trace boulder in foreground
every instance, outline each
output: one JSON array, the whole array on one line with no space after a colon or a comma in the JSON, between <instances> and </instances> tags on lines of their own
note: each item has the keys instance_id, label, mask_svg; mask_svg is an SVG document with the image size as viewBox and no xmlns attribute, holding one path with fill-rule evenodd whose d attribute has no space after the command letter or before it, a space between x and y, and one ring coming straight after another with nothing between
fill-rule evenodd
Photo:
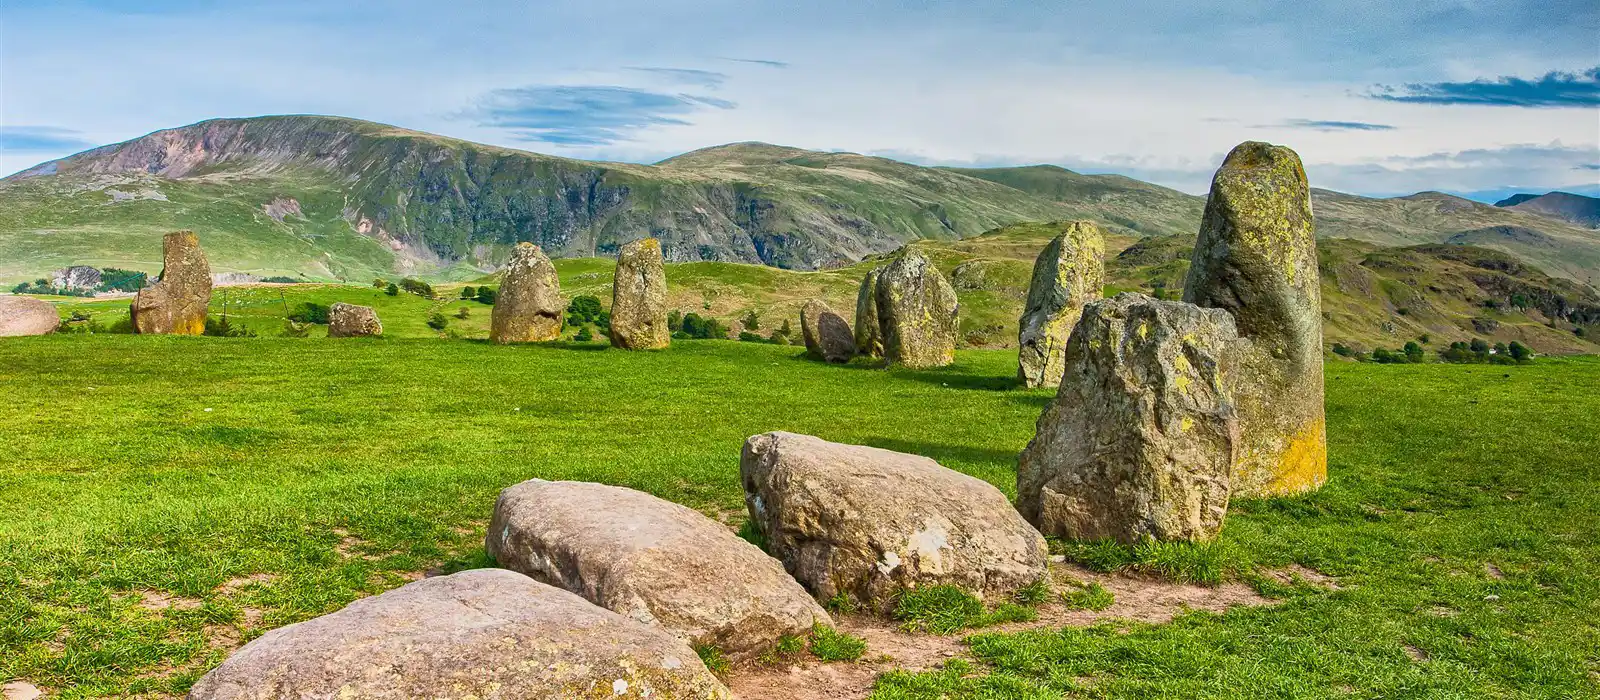
<instances>
[{"instance_id":1,"label":"boulder in foreground","mask_svg":"<svg viewBox=\"0 0 1600 700\"><path fill-rule=\"evenodd\" d=\"M667 318L667 284L663 264L663 254L660 241L654 238L647 238L625 244L620 248L614 277L613 302L611 309L610 340L614 347L632 350L664 349L670 345L670 331Z\"/></svg>"},{"instance_id":2,"label":"boulder in foreground","mask_svg":"<svg viewBox=\"0 0 1600 700\"><path fill-rule=\"evenodd\" d=\"M695 645L713 645L733 657L765 652L786 635L805 635L815 623L832 624L827 614L785 570L781 564L722 525L689 508L635 490L595 483L531 480L503 490L498 499L486 538L487 550L500 565L573 592L638 622L658 625Z\"/></svg>"},{"instance_id":3,"label":"boulder in foreground","mask_svg":"<svg viewBox=\"0 0 1600 700\"><path fill-rule=\"evenodd\" d=\"M803 305L801 313L801 326L804 343L810 356L832 363L845 363L855 356L857 350L854 335L847 321L835 312L821 299L810 299Z\"/></svg>"},{"instance_id":4,"label":"boulder in foreground","mask_svg":"<svg viewBox=\"0 0 1600 700\"><path fill-rule=\"evenodd\" d=\"M775 431L747 439L741 458L741 475L750 516L765 535L769 550L816 598L827 600L841 594L882 612L889 610L901 589L948 583L982 596L1005 596L1045 576L1046 546L1043 538L1019 515L1005 496L987 482L945 468L928 458L869 447L831 443L815 437Z\"/></svg>"},{"instance_id":5,"label":"boulder in foreground","mask_svg":"<svg viewBox=\"0 0 1600 700\"><path fill-rule=\"evenodd\" d=\"M189 693L190 700L301 700L305 698L409 698L570 700L578 698L728 698L727 691L688 646L664 630L643 625L596 606L575 595L514 572L497 569L482 569L422 580L352 604L335 613L273 630L244 646L198 682Z\"/></svg>"},{"instance_id":6,"label":"boulder in foreground","mask_svg":"<svg viewBox=\"0 0 1600 700\"><path fill-rule=\"evenodd\" d=\"M1163 541L1202 541L1214 539L1223 525L1230 495L1230 471L1240 430L1224 377L1231 374L1240 346L1231 316L1223 311L1127 293L1091 303L1085 309L1065 351L1065 372L1059 393L1040 418L1036 437L1021 455L1018 472L1018 510L1044 534L1076 540L1112 540L1133 544L1148 536Z\"/></svg>"},{"instance_id":7,"label":"boulder in foreground","mask_svg":"<svg viewBox=\"0 0 1600 700\"><path fill-rule=\"evenodd\" d=\"M959 303L953 287L925 256L909 247L894 261L881 269L876 286L876 309L881 329L884 356L888 363L914 368L945 367L953 362L958 329Z\"/></svg>"},{"instance_id":8,"label":"boulder in foreground","mask_svg":"<svg viewBox=\"0 0 1600 700\"><path fill-rule=\"evenodd\" d=\"M45 335L55 332L60 324L61 320L54 305L41 300L23 296L0 296L0 337Z\"/></svg>"},{"instance_id":9,"label":"boulder in foreground","mask_svg":"<svg viewBox=\"0 0 1600 700\"><path fill-rule=\"evenodd\" d=\"M335 302L329 310L328 323L328 338L374 336L382 334L383 329L375 310L369 307L350 304L343 302Z\"/></svg>"},{"instance_id":10,"label":"boulder in foreground","mask_svg":"<svg viewBox=\"0 0 1600 700\"><path fill-rule=\"evenodd\" d=\"M1069 224L1065 230L1048 244L1035 261L1024 312L1019 322L1019 381L1024 387L1059 386L1063 371L1066 345L1085 304L1100 298L1104 279L1104 237L1092 221L1077 221Z\"/></svg>"},{"instance_id":11,"label":"boulder in foreground","mask_svg":"<svg viewBox=\"0 0 1600 700\"><path fill-rule=\"evenodd\" d=\"M164 264L159 281L140 289L130 307L130 315L135 332L141 334L163 334L200 335L204 333L207 310L212 289L212 280L208 261L193 231L179 231L166 234L163 240Z\"/></svg>"},{"instance_id":12,"label":"boulder in foreground","mask_svg":"<svg viewBox=\"0 0 1600 700\"><path fill-rule=\"evenodd\" d=\"M559 339L561 333L566 302L561 294L559 279L555 267L535 244L524 242L514 248L508 263L492 309L490 340L496 343L537 342Z\"/></svg>"}]
</instances>

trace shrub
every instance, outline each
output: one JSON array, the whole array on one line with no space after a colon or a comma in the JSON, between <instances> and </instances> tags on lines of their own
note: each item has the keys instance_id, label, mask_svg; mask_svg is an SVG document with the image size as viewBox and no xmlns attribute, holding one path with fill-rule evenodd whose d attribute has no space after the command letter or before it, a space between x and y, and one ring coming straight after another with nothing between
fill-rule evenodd
<instances>
[{"instance_id":1,"label":"shrub","mask_svg":"<svg viewBox=\"0 0 1600 700\"><path fill-rule=\"evenodd\" d=\"M399 292L399 288L394 283L389 283L385 289L385 294L389 296L397 296Z\"/></svg>"},{"instance_id":2,"label":"shrub","mask_svg":"<svg viewBox=\"0 0 1600 700\"><path fill-rule=\"evenodd\" d=\"M1513 360L1519 363L1531 362L1534 353L1531 349L1514 340L1509 346L1508 351Z\"/></svg>"},{"instance_id":3,"label":"shrub","mask_svg":"<svg viewBox=\"0 0 1600 700\"><path fill-rule=\"evenodd\" d=\"M702 317L698 314L692 312L683 316L681 332L688 338L701 339L726 339L728 334L728 328L715 319Z\"/></svg>"},{"instance_id":4,"label":"shrub","mask_svg":"<svg viewBox=\"0 0 1600 700\"><path fill-rule=\"evenodd\" d=\"M383 289L390 285L389 283L381 278L375 278L372 283L372 286L377 289Z\"/></svg>"},{"instance_id":5,"label":"shrub","mask_svg":"<svg viewBox=\"0 0 1600 700\"><path fill-rule=\"evenodd\" d=\"M443 313L437 312L433 312L430 316L427 322L427 326L437 331L443 331L448 325L449 321Z\"/></svg>"},{"instance_id":6,"label":"shrub","mask_svg":"<svg viewBox=\"0 0 1600 700\"><path fill-rule=\"evenodd\" d=\"M676 333L682 330L683 313L680 310L674 309L669 311L668 316L668 321L669 331Z\"/></svg>"},{"instance_id":7,"label":"shrub","mask_svg":"<svg viewBox=\"0 0 1600 700\"><path fill-rule=\"evenodd\" d=\"M580 342L589 342L594 339L594 335L590 330L589 326L583 326L574 337L574 340Z\"/></svg>"},{"instance_id":8,"label":"shrub","mask_svg":"<svg viewBox=\"0 0 1600 700\"><path fill-rule=\"evenodd\" d=\"M1587 333L1585 327L1579 326L1576 326L1573 331L1574 335L1579 338L1584 338Z\"/></svg>"},{"instance_id":9,"label":"shrub","mask_svg":"<svg viewBox=\"0 0 1600 700\"><path fill-rule=\"evenodd\" d=\"M1423 334L1419 337L1419 341L1423 344L1431 344L1431 338L1429 334Z\"/></svg>"},{"instance_id":10,"label":"shrub","mask_svg":"<svg viewBox=\"0 0 1600 700\"><path fill-rule=\"evenodd\" d=\"M1337 355L1344 357L1351 357L1354 353L1351 348L1341 343L1334 343L1332 347L1332 352Z\"/></svg>"},{"instance_id":11,"label":"shrub","mask_svg":"<svg viewBox=\"0 0 1600 700\"><path fill-rule=\"evenodd\" d=\"M742 342L754 342L763 343L767 342L767 339L758 334L747 331L741 331L737 339Z\"/></svg>"},{"instance_id":12,"label":"shrub","mask_svg":"<svg viewBox=\"0 0 1600 700\"><path fill-rule=\"evenodd\" d=\"M746 330L753 331L760 329L759 319L756 311L750 309L741 319L741 324Z\"/></svg>"},{"instance_id":13,"label":"shrub","mask_svg":"<svg viewBox=\"0 0 1600 700\"><path fill-rule=\"evenodd\" d=\"M477 301L491 306L495 304L497 299L497 293L496 289L485 286L477 288Z\"/></svg>"},{"instance_id":14,"label":"shrub","mask_svg":"<svg viewBox=\"0 0 1600 700\"><path fill-rule=\"evenodd\" d=\"M592 295L579 295L570 301L566 311L568 322L574 325L581 325L598 322L601 315L605 313L600 299Z\"/></svg>"},{"instance_id":15,"label":"shrub","mask_svg":"<svg viewBox=\"0 0 1600 700\"><path fill-rule=\"evenodd\" d=\"M858 659L865 653L866 643L864 639L838 631L832 627L815 623L812 630L809 648L812 654L823 661L853 661Z\"/></svg>"},{"instance_id":16,"label":"shrub","mask_svg":"<svg viewBox=\"0 0 1600 700\"><path fill-rule=\"evenodd\" d=\"M226 315L219 317L207 317L202 335L218 337L237 337L252 338L257 336L256 332L244 326L233 324Z\"/></svg>"},{"instance_id":17,"label":"shrub","mask_svg":"<svg viewBox=\"0 0 1600 700\"><path fill-rule=\"evenodd\" d=\"M264 283L287 284L293 284L301 282L303 280L285 276L270 276L260 280Z\"/></svg>"},{"instance_id":18,"label":"shrub","mask_svg":"<svg viewBox=\"0 0 1600 700\"><path fill-rule=\"evenodd\" d=\"M287 316L289 320L305 324L327 324L330 310L328 306L312 302L302 302Z\"/></svg>"},{"instance_id":19,"label":"shrub","mask_svg":"<svg viewBox=\"0 0 1600 700\"><path fill-rule=\"evenodd\" d=\"M1424 359L1424 352L1421 346L1415 341L1411 341L1406 343L1403 349L1403 353L1409 363L1421 363Z\"/></svg>"},{"instance_id":20,"label":"shrub","mask_svg":"<svg viewBox=\"0 0 1600 700\"><path fill-rule=\"evenodd\" d=\"M476 288L470 285L462 287L459 294L459 298L468 300L475 299L477 292Z\"/></svg>"},{"instance_id":21,"label":"shrub","mask_svg":"<svg viewBox=\"0 0 1600 700\"><path fill-rule=\"evenodd\" d=\"M435 295L434 289L428 283L411 278L402 279L401 288L405 291L426 298L433 298Z\"/></svg>"},{"instance_id":22,"label":"shrub","mask_svg":"<svg viewBox=\"0 0 1600 700\"><path fill-rule=\"evenodd\" d=\"M466 307L462 307L457 310L455 316L459 319L466 319L470 318L470 310Z\"/></svg>"}]
</instances>

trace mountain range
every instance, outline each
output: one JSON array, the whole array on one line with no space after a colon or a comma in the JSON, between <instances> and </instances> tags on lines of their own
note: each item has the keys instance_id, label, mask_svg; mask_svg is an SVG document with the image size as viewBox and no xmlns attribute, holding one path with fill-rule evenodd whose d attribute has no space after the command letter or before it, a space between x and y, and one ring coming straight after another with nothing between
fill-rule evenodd
<instances>
[{"instance_id":1,"label":"mountain range","mask_svg":"<svg viewBox=\"0 0 1600 700\"><path fill-rule=\"evenodd\" d=\"M1556 191L1541 195L1525 193L1516 195L1494 203L1498 207L1503 207L1553 218L1591 228L1600 228L1600 198L1565 192Z\"/></svg>"},{"instance_id":2,"label":"mountain range","mask_svg":"<svg viewBox=\"0 0 1600 700\"><path fill-rule=\"evenodd\" d=\"M609 256L625 241L649 235L662 239L668 260L756 263L794 270L832 269L888 252L912 241L955 241L1018 222L1090 218L1117 235L1136 237L1194 235L1205 198L1116 175L1086 175L1049 165L1005 168L936 168L850 153L819 152L758 143L738 143L698 150L651 165L582 161L463 141L359 120L316 115L213 120L159 132L52 161L0 180L0 282L24 281L74 263L153 271L160 268L159 234L182 227L200 231L216 270L339 282L396 274L468 280L498 267L516 241L534 241L556 257ZM1315 189L1313 195L1319 237L1356 239L1382 245L1467 244L1500 250L1556 276L1593 286L1600 282L1600 230L1549 215L1535 199L1500 208L1434 192L1381 200Z\"/></svg>"}]
</instances>

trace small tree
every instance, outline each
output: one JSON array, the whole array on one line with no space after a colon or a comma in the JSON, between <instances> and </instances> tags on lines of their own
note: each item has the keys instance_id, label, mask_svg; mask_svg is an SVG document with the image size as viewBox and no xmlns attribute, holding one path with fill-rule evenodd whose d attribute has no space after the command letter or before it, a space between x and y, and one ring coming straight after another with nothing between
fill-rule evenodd
<instances>
[{"instance_id":1,"label":"small tree","mask_svg":"<svg viewBox=\"0 0 1600 700\"><path fill-rule=\"evenodd\" d=\"M389 283L385 289L385 294L392 297L399 295L399 287L393 283Z\"/></svg>"},{"instance_id":2,"label":"small tree","mask_svg":"<svg viewBox=\"0 0 1600 700\"><path fill-rule=\"evenodd\" d=\"M481 303L489 305L495 305L497 297L497 291L493 288L485 286L477 288L477 300Z\"/></svg>"},{"instance_id":3,"label":"small tree","mask_svg":"<svg viewBox=\"0 0 1600 700\"><path fill-rule=\"evenodd\" d=\"M589 342L593 340L594 336L589 326L585 325L578 332L574 337L574 340L580 342Z\"/></svg>"},{"instance_id":4,"label":"small tree","mask_svg":"<svg viewBox=\"0 0 1600 700\"><path fill-rule=\"evenodd\" d=\"M1517 341L1510 342L1508 350L1511 357L1518 363L1525 363L1531 361L1533 357L1533 353L1531 349Z\"/></svg>"},{"instance_id":5,"label":"small tree","mask_svg":"<svg viewBox=\"0 0 1600 700\"><path fill-rule=\"evenodd\" d=\"M1408 361L1412 363L1419 363L1423 362L1424 352L1421 346L1414 341L1406 343L1403 349L1403 352Z\"/></svg>"},{"instance_id":6,"label":"small tree","mask_svg":"<svg viewBox=\"0 0 1600 700\"><path fill-rule=\"evenodd\" d=\"M455 315L459 319L466 319L470 317L470 310L466 307L460 307Z\"/></svg>"},{"instance_id":7,"label":"small tree","mask_svg":"<svg viewBox=\"0 0 1600 700\"><path fill-rule=\"evenodd\" d=\"M461 299L466 299L468 300L476 298L477 290L472 286L464 286L461 290L459 295Z\"/></svg>"},{"instance_id":8,"label":"small tree","mask_svg":"<svg viewBox=\"0 0 1600 700\"><path fill-rule=\"evenodd\" d=\"M375 278L372 283L372 286L377 289L383 289L389 284L384 279L380 278Z\"/></svg>"},{"instance_id":9,"label":"small tree","mask_svg":"<svg viewBox=\"0 0 1600 700\"><path fill-rule=\"evenodd\" d=\"M1490 347L1488 343L1484 340L1479 338L1475 338L1470 341L1469 350L1475 354L1486 355L1489 353Z\"/></svg>"},{"instance_id":10,"label":"small tree","mask_svg":"<svg viewBox=\"0 0 1600 700\"><path fill-rule=\"evenodd\" d=\"M448 325L449 321L441 312L433 312L430 316L427 322L427 326L437 331L443 331Z\"/></svg>"},{"instance_id":11,"label":"small tree","mask_svg":"<svg viewBox=\"0 0 1600 700\"><path fill-rule=\"evenodd\" d=\"M742 317L741 322L745 330L752 331L759 330L760 326L759 319L756 311L752 309Z\"/></svg>"}]
</instances>

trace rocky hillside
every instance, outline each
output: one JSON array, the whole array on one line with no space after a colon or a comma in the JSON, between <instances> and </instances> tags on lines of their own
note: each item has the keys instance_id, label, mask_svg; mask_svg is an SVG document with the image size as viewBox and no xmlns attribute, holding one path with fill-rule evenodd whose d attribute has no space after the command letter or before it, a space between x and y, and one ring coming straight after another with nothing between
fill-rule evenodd
<instances>
[{"instance_id":1,"label":"rocky hillside","mask_svg":"<svg viewBox=\"0 0 1600 700\"><path fill-rule=\"evenodd\" d=\"M1495 206L1548 217L1591 228L1600 228L1600 198L1557 191L1542 195L1519 194L1498 202Z\"/></svg>"}]
</instances>

